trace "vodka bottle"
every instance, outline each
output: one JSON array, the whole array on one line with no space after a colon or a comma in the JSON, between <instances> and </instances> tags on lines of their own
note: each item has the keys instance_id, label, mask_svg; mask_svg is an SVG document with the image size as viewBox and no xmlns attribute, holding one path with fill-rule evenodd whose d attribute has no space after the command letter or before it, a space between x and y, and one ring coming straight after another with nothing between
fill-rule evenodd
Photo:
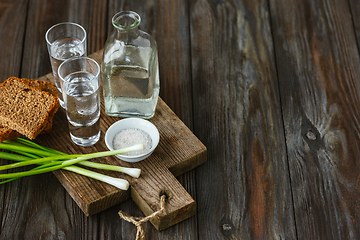
<instances>
[{"instance_id":1,"label":"vodka bottle","mask_svg":"<svg viewBox=\"0 0 360 240\"><path fill-rule=\"evenodd\" d=\"M137 13L130 11L123 11L114 15L112 22L115 30L106 41L104 51L101 68L103 85L103 91L105 107L105 111L109 116L150 118L154 115L160 88L159 81L158 58L157 48L155 39L150 35L138 29L141 19Z\"/></svg>"}]
</instances>

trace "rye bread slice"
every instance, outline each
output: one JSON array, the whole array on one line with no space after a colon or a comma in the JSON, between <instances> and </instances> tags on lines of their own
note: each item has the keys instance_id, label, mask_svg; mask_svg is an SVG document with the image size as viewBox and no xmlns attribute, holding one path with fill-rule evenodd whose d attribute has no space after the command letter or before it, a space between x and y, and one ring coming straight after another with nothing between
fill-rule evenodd
<instances>
[{"instance_id":1,"label":"rye bread slice","mask_svg":"<svg viewBox=\"0 0 360 240\"><path fill-rule=\"evenodd\" d=\"M23 78L20 80L24 83L28 84L29 86L34 87L38 89L49 93L57 99L58 99L58 93L57 89L55 85L49 82L31 79ZM49 118L47 121L46 127L43 130L40 134L48 133L51 132L53 123L53 118L56 112L60 106L59 102L58 102L56 107L54 108L52 112L49 112Z\"/></svg>"},{"instance_id":2,"label":"rye bread slice","mask_svg":"<svg viewBox=\"0 0 360 240\"><path fill-rule=\"evenodd\" d=\"M28 84L29 86L38 88L40 90L48 92L56 98L58 97L57 89L55 85L49 82L31 79L23 78L20 80L24 83ZM0 125L0 142L7 140L15 139L16 138L21 137L21 134L11 129L4 127ZM47 126L45 128L40 134L45 134L51 132L53 123L53 118L57 110L60 106L58 103L58 106L50 113L49 114L49 118L47 122ZM14 79L19 80L18 78L14 78Z\"/></svg>"},{"instance_id":3,"label":"rye bread slice","mask_svg":"<svg viewBox=\"0 0 360 240\"><path fill-rule=\"evenodd\" d=\"M12 77L3 82L0 86L0 123L3 127L14 130L30 139L34 139L39 133L47 128L49 122L53 117L56 111L59 106L58 99L47 92L43 91L31 86L27 81L18 78Z\"/></svg>"}]
</instances>

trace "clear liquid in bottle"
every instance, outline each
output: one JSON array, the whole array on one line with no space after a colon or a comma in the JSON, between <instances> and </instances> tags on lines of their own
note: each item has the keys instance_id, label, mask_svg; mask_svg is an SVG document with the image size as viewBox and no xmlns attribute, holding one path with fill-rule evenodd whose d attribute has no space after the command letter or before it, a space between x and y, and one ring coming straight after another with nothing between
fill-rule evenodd
<instances>
[{"instance_id":1,"label":"clear liquid in bottle","mask_svg":"<svg viewBox=\"0 0 360 240\"><path fill-rule=\"evenodd\" d=\"M108 115L113 116L136 116L146 118L151 118L154 113L159 93L158 79L152 80L147 69L142 67L123 65L115 65L108 67L103 75L104 98L105 104L105 110ZM158 75L154 76L158 78Z\"/></svg>"},{"instance_id":2,"label":"clear liquid in bottle","mask_svg":"<svg viewBox=\"0 0 360 240\"><path fill-rule=\"evenodd\" d=\"M105 46L101 69L102 73L103 89L104 95L105 111L107 115L119 117L133 117L150 118L154 115L160 88L158 69L158 60L156 42L152 36L138 29L140 22L140 16L134 12L128 11L124 11L115 15L112 20L115 31L107 40Z\"/></svg>"}]
</instances>

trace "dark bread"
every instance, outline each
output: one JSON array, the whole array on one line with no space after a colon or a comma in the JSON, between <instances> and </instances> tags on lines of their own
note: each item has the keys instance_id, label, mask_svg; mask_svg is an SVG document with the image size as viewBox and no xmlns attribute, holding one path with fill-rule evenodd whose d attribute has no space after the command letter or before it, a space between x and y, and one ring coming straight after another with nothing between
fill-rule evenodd
<instances>
[{"instance_id":1,"label":"dark bread","mask_svg":"<svg viewBox=\"0 0 360 240\"><path fill-rule=\"evenodd\" d=\"M0 124L3 128L0 128L0 141L4 139L6 136L14 138L15 134L11 133L11 129L33 140L39 133L43 131L47 132L51 130L52 123L54 115L59 106L56 90L55 88L56 97L48 92L54 92L54 86L50 83L46 83L38 80L22 79L11 77L4 82L0 86Z\"/></svg>"},{"instance_id":2,"label":"dark bread","mask_svg":"<svg viewBox=\"0 0 360 240\"><path fill-rule=\"evenodd\" d=\"M21 80L22 82L27 84L32 87L34 87L38 89L49 93L55 97L57 100L58 98L58 94L57 89L55 85L49 82L42 81L38 80L23 78ZM56 112L60 105L58 102L58 105L53 111L49 113L49 118L47 124L47 125L41 133L42 134L51 132L53 123L53 118Z\"/></svg>"}]
</instances>

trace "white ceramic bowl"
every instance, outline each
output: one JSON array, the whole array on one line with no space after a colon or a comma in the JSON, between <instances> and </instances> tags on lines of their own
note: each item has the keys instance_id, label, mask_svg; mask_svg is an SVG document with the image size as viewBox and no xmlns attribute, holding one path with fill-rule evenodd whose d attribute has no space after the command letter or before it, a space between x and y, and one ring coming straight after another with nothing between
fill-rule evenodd
<instances>
[{"instance_id":1,"label":"white ceramic bowl","mask_svg":"<svg viewBox=\"0 0 360 240\"><path fill-rule=\"evenodd\" d=\"M113 147L113 139L120 131L131 128L135 128L143 131L149 134L152 140L152 145L151 149L147 152L139 155L129 156L120 154L116 155L119 159L128 162L138 162L146 158L151 155L151 154L157 146L160 138L158 130L155 125L150 122L150 121L139 118L125 118L114 123L110 126L106 132L105 137L105 143L109 150L115 150Z\"/></svg>"}]
</instances>

